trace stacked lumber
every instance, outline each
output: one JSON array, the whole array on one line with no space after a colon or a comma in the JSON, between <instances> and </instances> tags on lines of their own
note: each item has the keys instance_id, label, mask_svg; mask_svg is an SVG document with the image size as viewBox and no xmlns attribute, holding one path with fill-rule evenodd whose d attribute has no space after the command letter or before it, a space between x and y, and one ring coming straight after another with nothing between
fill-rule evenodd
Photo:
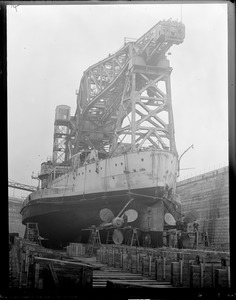
<instances>
[{"instance_id":1,"label":"stacked lumber","mask_svg":"<svg viewBox=\"0 0 236 300\"><path fill-rule=\"evenodd\" d=\"M70 243L66 248L66 252L69 257L77 257L85 255L85 246L83 244L79 243Z\"/></svg>"}]
</instances>

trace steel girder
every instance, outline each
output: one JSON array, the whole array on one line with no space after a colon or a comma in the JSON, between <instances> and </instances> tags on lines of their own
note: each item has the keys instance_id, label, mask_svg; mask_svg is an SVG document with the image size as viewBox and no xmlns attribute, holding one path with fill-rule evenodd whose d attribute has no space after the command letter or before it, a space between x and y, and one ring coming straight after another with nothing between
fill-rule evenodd
<instances>
[{"instance_id":1,"label":"steel girder","mask_svg":"<svg viewBox=\"0 0 236 300\"><path fill-rule=\"evenodd\" d=\"M8 187L14 188L27 191L33 192L37 190L37 187L32 186L23 184L16 182L8 180Z\"/></svg>"},{"instance_id":2,"label":"steel girder","mask_svg":"<svg viewBox=\"0 0 236 300\"><path fill-rule=\"evenodd\" d=\"M174 44L182 43L184 38L184 24L169 20L167 21L161 21L135 42L130 42L117 52L87 69L82 78L79 91L77 95L77 107L74 126L75 132L74 153L84 150L88 150L94 148L99 151L111 155L117 151L120 140L131 145L131 149L141 149L149 144L156 148L175 152L174 131L171 98L170 76L171 70L165 56L166 51ZM130 138L127 143L127 137Z\"/></svg>"}]
</instances>

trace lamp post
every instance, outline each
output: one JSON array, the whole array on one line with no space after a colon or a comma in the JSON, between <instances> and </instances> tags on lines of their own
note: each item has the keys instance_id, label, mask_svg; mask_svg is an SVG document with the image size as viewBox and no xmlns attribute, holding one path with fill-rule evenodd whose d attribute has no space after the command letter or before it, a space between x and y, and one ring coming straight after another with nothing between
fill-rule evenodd
<instances>
[{"instance_id":1,"label":"lamp post","mask_svg":"<svg viewBox=\"0 0 236 300\"><path fill-rule=\"evenodd\" d=\"M183 156L189 149L194 147L193 144L185 150L181 155L179 158L178 163L178 172L177 177L179 177L180 169L180 161Z\"/></svg>"}]
</instances>

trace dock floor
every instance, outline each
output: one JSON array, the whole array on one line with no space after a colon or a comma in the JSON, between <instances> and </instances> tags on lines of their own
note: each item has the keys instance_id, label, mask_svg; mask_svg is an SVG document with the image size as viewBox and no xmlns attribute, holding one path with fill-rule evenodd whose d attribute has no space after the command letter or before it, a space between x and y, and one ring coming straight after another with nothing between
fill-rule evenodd
<instances>
[{"instance_id":1,"label":"dock floor","mask_svg":"<svg viewBox=\"0 0 236 300\"><path fill-rule=\"evenodd\" d=\"M72 257L76 260L90 265L93 267L93 288L122 287L126 287L124 288L130 287L165 288L173 288L170 282L162 281L164 282L159 282L153 279L146 277L141 274L135 274L118 269L96 261L96 257L86 257L80 256L82 257Z\"/></svg>"}]
</instances>

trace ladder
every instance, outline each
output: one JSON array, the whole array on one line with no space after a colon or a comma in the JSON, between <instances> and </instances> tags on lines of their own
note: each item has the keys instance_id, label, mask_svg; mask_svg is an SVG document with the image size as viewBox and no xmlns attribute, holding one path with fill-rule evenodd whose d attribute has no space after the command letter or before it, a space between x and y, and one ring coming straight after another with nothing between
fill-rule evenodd
<instances>
[{"instance_id":1,"label":"ladder","mask_svg":"<svg viewBox=\"0 0 236 300\"><path fill-rule=\"evenodd\" d=\"M113 234L113 230L109 229L108 228L106 240L106 244L110 244L108 243L113 242L112 236Z\"/></svg>"},{"instance_id":2,"label":"ladder","mask_svg":"<svg viewBox=\"0 0 236 300\"><path fill-rule=\"evenodd\" d=\"M131 246L135 245L140 246L138 235L137 230L137 228L133 228L132 231L132 233L130 245Z\"/></svg>"},{"instance_id":3,"label":"ladder","mask_svg":"<svg viewBox=\"0 0 236 300\"><path fill-rule=\"evenodd\" d=\"M41 247L41 241L39 233L38 224L39 223L26 223L26 227L25 231L24 238L25 239L31 242L33 242L40 245Z\"/></svg>"},{"instance_id":4,"label":"ladder","mask_svg":"<svg viewBox=\"0 0 236 300\"><path fill-rule=\"evenodd\" d=\"M92 255L94 253L94 249L99 248L101 245L101 243L99 229L97 228L92 226L93 227L89 228L90 232L91 230L90 235L87 248L87 253L88 255Z\"/></svg>"}]
</instances>

